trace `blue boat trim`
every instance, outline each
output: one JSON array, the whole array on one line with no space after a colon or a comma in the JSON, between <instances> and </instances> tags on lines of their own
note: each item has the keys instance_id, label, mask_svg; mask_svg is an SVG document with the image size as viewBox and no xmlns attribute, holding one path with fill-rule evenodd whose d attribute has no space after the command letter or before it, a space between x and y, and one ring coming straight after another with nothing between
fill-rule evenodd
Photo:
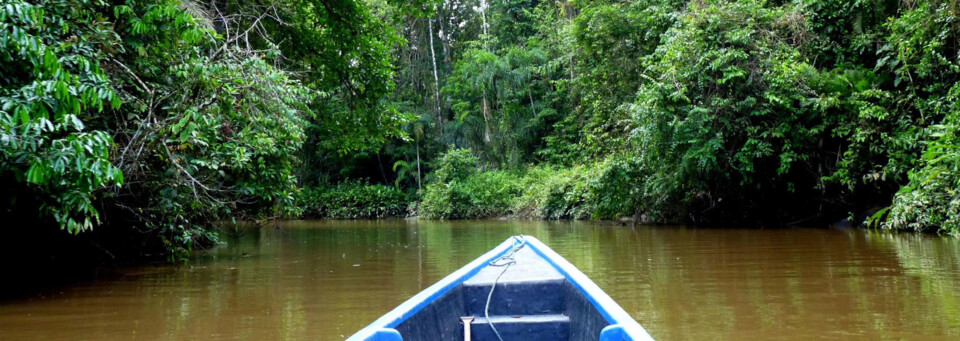
<instances>
[{"instance_id":1,"label":"blue boat trim","mask_svg":"<svg viewBox=\"0 0 960 341\"><path fill-rule=\"evenodd\" d=\"M606 327L602 330L600 334L599 341L620 341L629 340L628 336L623 326L618 324L614 324ZM394 341L392 340L386 340L389 341Z\"/></svg>"},{"instance_id":2,"label":"blue boat trim","mask_svg":"<svg viewBox=\"0 0 960 341\"><path fill-rule=\"evenodd\" d=\"M400 333L396 330L392 328L382 328L375 331L371 337L367 338L367 340L374 341L403 341Z\"/></svg>"},{"instance_id":3,"label":"blue boat trim","mask_svg":"<svg viewBox=\"0 0 960 341\"><path fill-rule=\"evenodd\" d=\"M396 328L404 322L445 295L463 284L478 273L492 261L505 254L519 242L513 236L488 252L409 299L346 340L351 341L401 341L402 337ZM596 310L610 325L605 327L600 333L599 340L604 341L645 341L654 339L634 319L582 272L558 254L534 237L525 236L526 245L560 273Z\"/></svg>"}]
</instances>

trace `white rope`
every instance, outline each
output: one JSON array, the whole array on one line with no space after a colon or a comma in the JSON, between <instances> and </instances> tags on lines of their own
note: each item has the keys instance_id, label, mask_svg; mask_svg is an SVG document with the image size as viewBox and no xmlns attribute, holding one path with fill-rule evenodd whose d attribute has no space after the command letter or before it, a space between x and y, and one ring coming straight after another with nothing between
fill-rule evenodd
<instances>
[{"instance_id":1,"label":"white rope","mask_svg":"<svg viewBox=\"0 0 960 341\"><path fill-rule=\"evenodd\" d=\"M497 276L492 285L488 295L484 311L485 317L489 325L499 341L504 341L498 331L495 327L489 316L489 306L497 283L510 266L516 263L514 256L527 242L522 234L513 238L519 242L513 246L513 248L500 257L490 262L488 265L498 267L504 267L503 271Z\"/></svg>"}]
</instances>

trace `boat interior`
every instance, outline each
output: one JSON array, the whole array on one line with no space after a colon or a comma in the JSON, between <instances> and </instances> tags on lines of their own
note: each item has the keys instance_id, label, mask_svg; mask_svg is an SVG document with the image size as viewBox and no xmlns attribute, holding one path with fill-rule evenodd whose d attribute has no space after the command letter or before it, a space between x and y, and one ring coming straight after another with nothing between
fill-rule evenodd
<instances>
[{"instance_id":1,"label":"boat interior","mask_svg":"<svg viewBox=\"0 0 960 341\"><path fill-rule=\"evenodd\" d=\"M498 341L497 332L503 340L598 340L601 330L609 324L585 296L548 262L530 248L521 248L513 256L514 263L508 266L487 266L458 286L449 291L400 324L395 328L405 341L418 340L465 340L464 323L470 323L470 336L472 341ZM487 308L487 300L494 282L496 286ZM489 322L493 322L496 332L491 327Z\"/></svg>"}]
</instances>

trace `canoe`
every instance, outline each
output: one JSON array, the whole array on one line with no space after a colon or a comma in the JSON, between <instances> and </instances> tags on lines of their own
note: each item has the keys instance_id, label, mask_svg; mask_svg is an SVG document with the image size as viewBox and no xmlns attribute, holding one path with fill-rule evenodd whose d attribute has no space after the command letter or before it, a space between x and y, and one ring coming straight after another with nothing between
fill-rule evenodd
<instances>
[{"instance_id":1,"label":"canoe","mask_svg":"<svg viewBox=\"0 0 960 341\"><path fill-rule=\"evenodd\" d=\"M531 236L515 236L424 290L350 337L347 341L385 341L442 340L501 341L584 340L618 341L625 340L652 340L649 334L625 311L582 272L543 243Z\"/></svg>"}]
</instances>

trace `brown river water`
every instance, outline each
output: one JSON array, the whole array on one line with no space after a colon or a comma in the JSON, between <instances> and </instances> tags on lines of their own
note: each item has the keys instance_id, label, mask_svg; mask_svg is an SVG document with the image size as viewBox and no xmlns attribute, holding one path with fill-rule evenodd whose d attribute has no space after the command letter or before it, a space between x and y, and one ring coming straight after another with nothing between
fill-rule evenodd
<instances>
[{"instance_id":1,"label":"brown river water","mask_svg":"<svg viewBox=\"0 0 960 341\"><path fill-rule=\"evenodd\" d=\"M260 228L247 228L223 236L228 245L199 254L186 265L152 266L122 269L119 275L48 289L30 296L0 302L0 340L341 340L436 281L515 234L534 235L586 273L658 340L809 340L813 339L916 340L960 339L960 242L957 238L851 230L797 229L770 230L667 227L626 227L600 223L576 222L563 223L483 221L421 222L396 220L392 221L296 221Z\"/></svg>"}]
</instances>

